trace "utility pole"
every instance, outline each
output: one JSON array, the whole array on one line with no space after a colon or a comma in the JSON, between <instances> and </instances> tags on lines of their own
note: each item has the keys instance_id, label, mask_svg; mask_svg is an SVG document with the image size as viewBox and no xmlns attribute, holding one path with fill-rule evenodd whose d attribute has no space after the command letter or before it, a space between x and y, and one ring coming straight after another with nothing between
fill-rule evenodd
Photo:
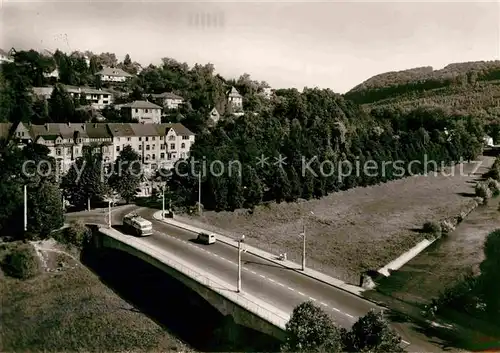
<instances>
[{"instance_id":1,"label":"utility pole","mask_svg":"<svg viewBox=\"0 0 500 353\"><path fill-rule=\"evenodd\" d=\"M111 202L112 202L111 198L109 199L108 200L108 228L111 228Z\"/></svg>"},{"instance_id":2,"label":"utility pole","mask_svg":"<svg viewBox=\"0 0 500 353\"><path fill-rule=\"evenodd\" d=\"M302 271L304 271L306 266L306 227L304 217L303 219L303 229L302 236L303 240L302 253Z\"/></svg>"},{"instance_id":3,"label":"utility pole","mask_svg":"<svg viewBox=\"0 0 500 353\"><path fill-rule=\"evenodd\" d=\"M163 185L162 191L163 189L162 196L162 219L164 219L165 211L165 185Z\"/></svg>"},{"instance_id":4,"label":"utility pole","mask_svg":"<svg viewBox=\"0 0 500 353\"><path fill-rule=\"evenodd\" d=\"M198 192L199 195L198 200L198 214L201 215L201 169L199 175Z\"/></svg>"},{"instance_id":5,"label":"utility pole","mask_svg":"<svg viewBox=\"0 0 500 353\"><path fill-rule=\"evenodd\" d=\"M241 275L241 260L242 246L242 242L244 242L244 235L242 235L242 236L238 241L238 275L237 288L237 292L240 293L241 291L242 282Z\"/></svg>"},{"instance_id":6,"label":"utility pole","mask_svg":"<svg viewBox=\"0 0 500 353\"><path fill-rule=\"evenodd\" d=\"M24 185L24 230L26 233L27 229L27 185Z\"/></svg>"}]
</instances>

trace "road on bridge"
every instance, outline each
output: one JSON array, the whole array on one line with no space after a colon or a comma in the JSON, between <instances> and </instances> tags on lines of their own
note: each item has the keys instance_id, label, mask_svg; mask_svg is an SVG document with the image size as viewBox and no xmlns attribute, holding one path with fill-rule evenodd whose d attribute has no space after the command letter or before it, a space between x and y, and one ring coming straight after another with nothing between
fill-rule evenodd
<instances>
[{"instance_id":1,"label":"road on bridge","mask_svg":"<svg viewBox=\"0 0 500 353\"><path fill-rule=\"evenodd\" d=\"M242 253L242 290L262 299L285 311L291 312L295 306L310 299L325 310L340 327L350 328L357 318L367 313L370 309L381 310L382 308L373 303L345 291L311 278L267 260L248 253ZM141 238L146 242L172 252L190 262L194 265L236 286L237 280L237 260L238 254L236 248L221 242L210 245L205 245L194 242L197 234L153 219L153 215L156 210L142 208L137 210L138 214L152 221L155 234L149 237ZM442 350L429 342L425 336L410 329L408 325L399 323L394 326L404 340L410 342L409 351L441 352Z\"/></svg>"}]
</instances>

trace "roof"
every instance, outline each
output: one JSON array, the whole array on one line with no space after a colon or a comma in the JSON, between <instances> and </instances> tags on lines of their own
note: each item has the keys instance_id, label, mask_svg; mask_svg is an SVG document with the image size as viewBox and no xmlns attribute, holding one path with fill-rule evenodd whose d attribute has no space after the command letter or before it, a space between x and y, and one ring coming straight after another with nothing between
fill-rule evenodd
<instances>
[{"instance_id":1,"label":"roof","mask_svg":"<svg viewBox=\"0 0 500 353\"><path fill-rule=\"evenodd\" d=\"M158 136L159 132L155 125L157 124L149 124L131 123L133 124L129 124L134 132L135 136Z\"/></svg>"},{"instance_id":2,"label":"roof","mask_svg":"<svg viewBox=\"0 0 500 353\"><path fill-rule=\"evenodd\" d=\"M180 123L174 123L169 125L173 128L177 135L186 136L196 135L194 133L190 131L190 130Z\"/></svg>"},{"instance_id":3,"label":"roof","mask_svg":"<svg viewBox=\"0 0 500 353\"><path fill-rule=\"evenodd\" d=\"M236 90L234 86L233 86L229 94L231 96L236 96L241 97L241 94Z\"/></svg>"},{"instance_id":4,"label":"roof","mask_svg":"<svg viewBox=\"0 0 500 353\"><path fill-rule=\"evenodd\" d=\"M0 48L0 55L2 55L8 57L10 56L9 53Z\"/></svg>"},{"instance_id":5,"label":"roof","mask_svg":"<svg viewBox=\"0 0 500 353\"><path fill-rule=\"evenodd\" d=\"M157 94L152 94L150 95L154 98L174 99L175 100L183 100L183 97L182 97L171 92L163 92L165 93Z\"/></svg>"},{"instance_id":6,"label":"roof","mask_svg":"<svg viewBox=\"0 0 500 353\"><path fill-rule=\"evenodd\" d=\"M148 101L134 101L134 102L122 105L122 108L143 109L162 109L162 107Z\"/></svg>"},{"instance_id":7,"label":"roof","mask_svg":"<svg viewBox=\"0 0 500 353\"><path fill-rule=\"evenodd\" d=\"M120 137L123 136L135 136L135 134L130 125L132 124L124 123L108 123L108 128L112 136Z\"/></svg>"},{"instance_id":8,"label":"roof","mask_svg":"<svg viewBox=\"0 0 500 353\"><path fill-rule=\"evenodd\" d=\"M108 124L92 123L87 123L85 125L86 127L86 131L90 139L91 138L111 138L113 137L109 131L107 125Z\"/></svg>"},{"instance_id":9,"label":"roof","mask_svg":"<svg viewBox=\"0 0 500 353\"><path fill-rule=\"evenodd\" d=\"M113 76L124 77L130 77L134 76L126 72L119 68L103 67L103 69L95 74L98 75Z\"/></svg>"},{"instance_id":10,"label":"roof","mask_svg":"<svg viewBox=\"0 0 500 353\"><path fill-rule=\"evenodd\" d=\"M60 135L63 138L73 138L76 132L78 132L80 137L84 138L88 137L86 130L85 124L79 123L66 123L68 124L60 123L49 123L44 125L30 125L29 128L33 138L35 138L42 135L45 139L47 135L48 136Z\"/></svg>"},{"instance_id":11,"label":"roof","mask_svg":"<svg viewBox=\"0 0 500 353\"><path fill-rule=\"evenodd\" d=\"M69 93L74 93L97 94L112 94L112 92L105 90L97 89L89 87L81 87L75 86L63 85L64 89ZM53 89L52 85L48 87L33 87L32 89L35 95L40 96L49 97L52 93Z\"/></svg>"}]
</instances>

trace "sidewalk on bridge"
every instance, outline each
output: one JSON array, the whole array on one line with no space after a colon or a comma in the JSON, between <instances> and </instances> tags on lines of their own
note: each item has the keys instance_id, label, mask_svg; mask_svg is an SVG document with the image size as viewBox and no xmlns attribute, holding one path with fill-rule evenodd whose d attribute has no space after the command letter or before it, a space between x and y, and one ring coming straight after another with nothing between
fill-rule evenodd
<instances>
[{"instance_id":1,"label":"sidewalk on bridge","mask_svg":"<svg viewBox=\"0 0 500 353\"><path fill-rule=\"evenodd\" d=\"M278 264L302 274L327 284L343 290L367 300L362 295L364 288L348 284L340 280L327 275L315 270L306 267L305 271L302 271L301 266L289 260L279 260L277 255L268 252L246 244L245 247L246 251L252 254ZM158 220L173 226L198 233L203 232L215 234L218 240L231 246L238 247L238 242L226 236L189 225L183 222L180 222L171 218L166 218L162 219L162 210L154 213L153 217Z\"/></svg>"}]
</instances>

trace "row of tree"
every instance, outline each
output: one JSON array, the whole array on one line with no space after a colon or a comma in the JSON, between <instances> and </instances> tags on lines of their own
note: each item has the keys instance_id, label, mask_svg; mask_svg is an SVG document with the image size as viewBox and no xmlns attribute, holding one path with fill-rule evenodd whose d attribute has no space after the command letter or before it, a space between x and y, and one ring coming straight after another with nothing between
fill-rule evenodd
<instances>
[{"instance_id":1,"label":"row of tree","mask_svg":"<svg viewBox=\"0 0 500 353\"><path fill-rule=\"evenodd\" d=\"M232 210L243 207L252 207L264 201L274 200L278 202L322 197L330 193L355 187L371 185L415 174L434 171L435 166L439 167L474 158L482 152L483 125L480 121L471 117L450 115L442 110L417 110L409 112L383 111L370 117L350 106L340 96L320 90L307 90L296 99L293 94L278 96L279 102L273 104L273 110L256 116L245 116L239 119L220 122L215 129L197 136L196 142L191 151L190 163L194 165L203 161L206 168L202 176L201 201L205 208L217 210ZM177 196L179 205L194 205L198 200L198 172L202 166L192 168L181 161L168 183ZM368 160L374 166L369 173L362 169ZM281 158L285 162L280 166L272 164ZM395 161L399 161L404 170L396 166ZM266 163L259 163L262 157L267 158ZM242 168L228 168L237 165L236 160ZM301 115L294 114L299 108Z\"/></svg>"},{"instance_id":2,"label":"row of tree","mask_svg":"<svg viewBox=\"0 0 500 353\"><path fill-rule=\"evenodd\" d=\"M401 345L402 339L396 332L391 329L388 322L381 312L371 311L364 316L359 318L349 331L343 328L336 327L328 315L319 307L309 300L294 308L290 319L286 326L286 340L282 347L282 352L327 352L331 353L342 352L369 352L374 353L397 352L405 352Z\"/></svg>"}]
</instances>

